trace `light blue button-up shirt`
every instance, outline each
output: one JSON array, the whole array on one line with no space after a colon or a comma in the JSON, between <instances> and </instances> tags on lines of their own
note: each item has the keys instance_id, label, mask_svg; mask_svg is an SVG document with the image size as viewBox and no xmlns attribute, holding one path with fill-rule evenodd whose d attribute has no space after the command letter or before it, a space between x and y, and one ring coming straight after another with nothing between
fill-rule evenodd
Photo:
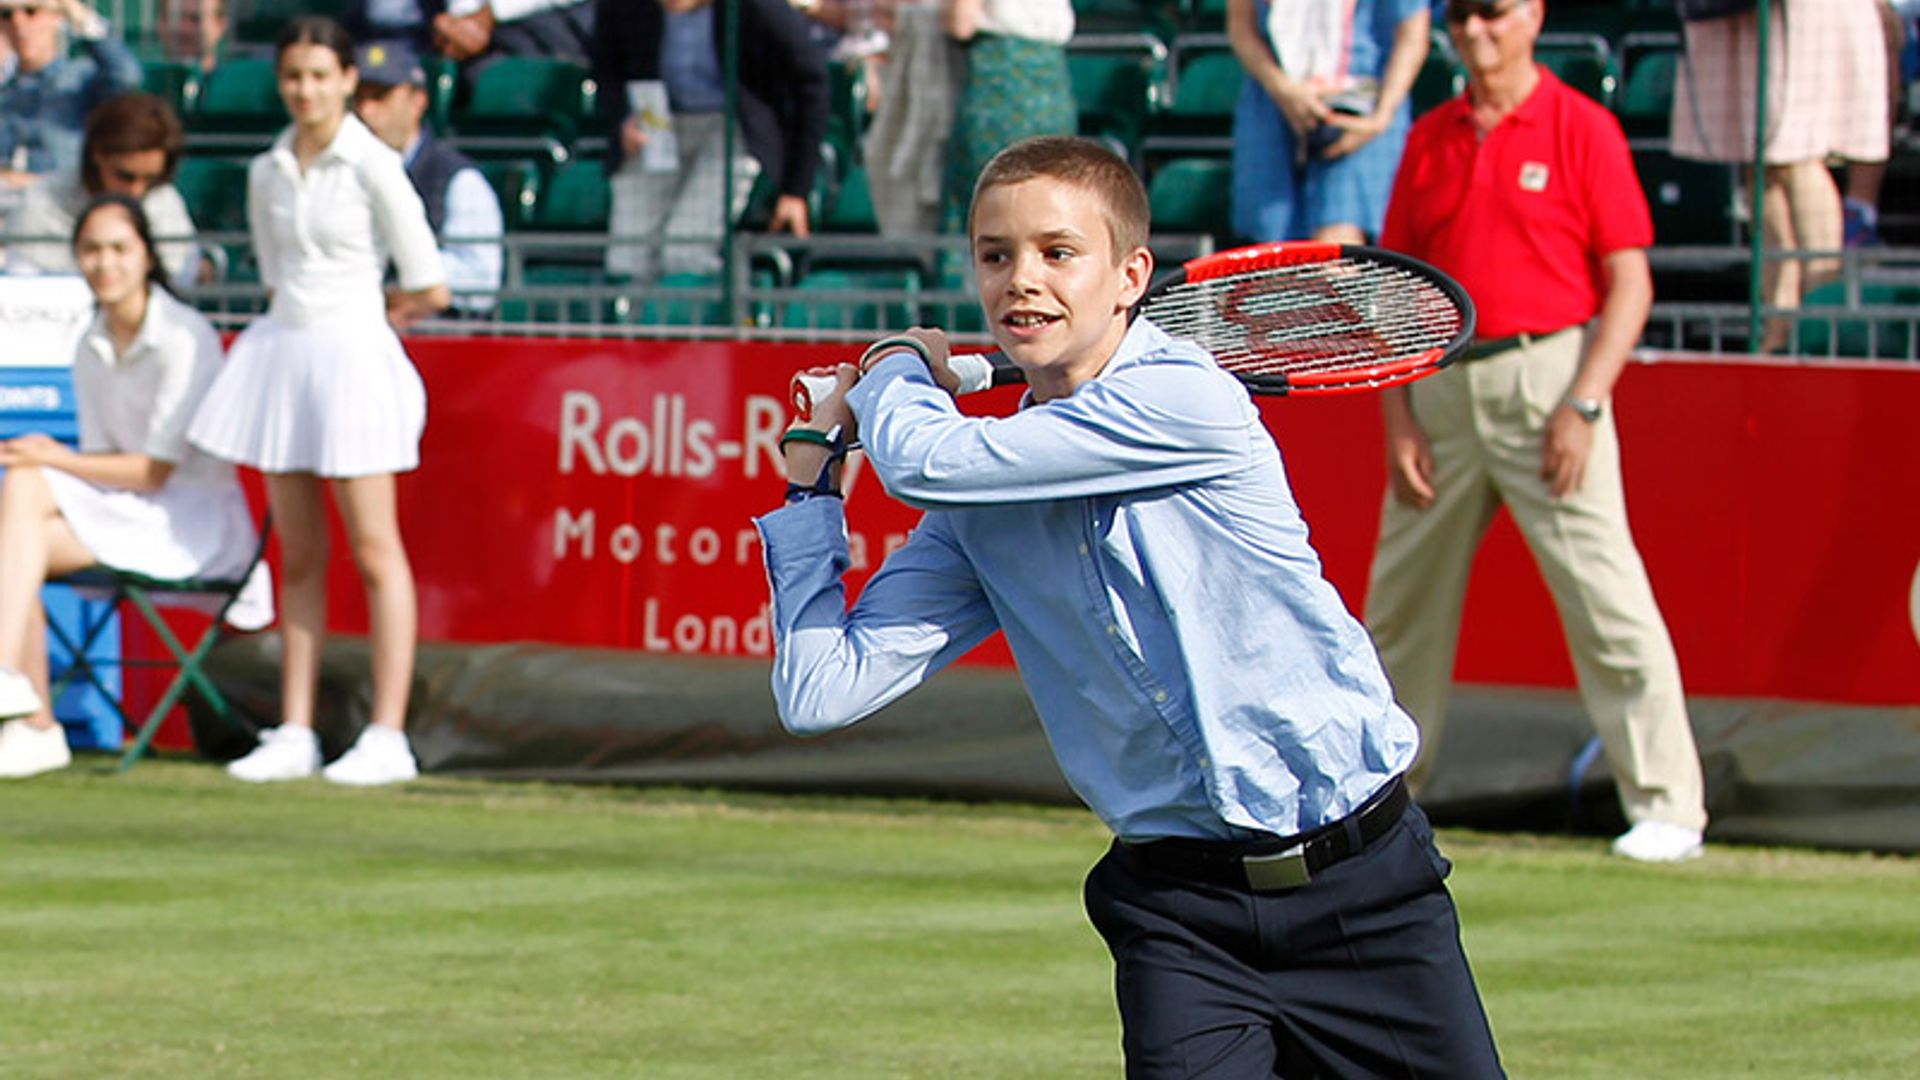
<instances>
[{"instance_id":1,"label":"light blue button-up shirt","mask_svg":"<svg viewBox=\"0 0 1920 1080\"><path fill-rule=\"evenodd\" d=\"M928 510L906 544L883 563L849 611L841 579L850 564L842 503L835 499L810 499L758 519L773 590L774 692L783 724L799 734L822 732L854 722L902 695L996 631L1004 632L1068 783L1121 839L1176 836L1227 839L1300 831L1340 819L1411 763L1418 745L1415 724L1396 705L1370 639L1321 572L1275 446L1244 388L1194 345L1139 319L1103 372L1068 396L1001 418L964 418L911 353L878 362L849 395L870 463L894 498Z\"/></svg>"}]
</instances>

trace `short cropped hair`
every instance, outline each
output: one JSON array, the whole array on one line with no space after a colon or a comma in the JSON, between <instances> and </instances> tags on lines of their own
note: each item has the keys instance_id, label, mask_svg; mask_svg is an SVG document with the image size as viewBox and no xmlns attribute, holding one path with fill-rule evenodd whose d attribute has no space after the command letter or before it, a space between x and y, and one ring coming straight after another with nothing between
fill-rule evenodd
<instances>
[{"instance_id":1,"label":"short cropped hair","mask_svg":"<svg viewBox=\"0 0 1920 1080\"><path fill-rule=\"evenodd\" d=\"M1150 219L1148 199L1139 176L1128 163L1099 141L1073 136L1041 136L1022 140L1005 147L988 162L976 182L969 208L968 227L972 234L975 213L982 195L992 188L1044 177L1056 179L1088 191L1101 198L1117 265L1129 252L1147 245Z\"/></svg>"},{"instance_id":2,"label":"short cropped hair","mask_svg":"<svg viewBox=\"0 0 1920 1080\"><path fill-rule=\"evenodd\" d=\"M150 93L135 91L116 95L94 108L87 116L81 160L82 189L92 195L103 189L97 157L161 150L165 155L165 164L159 183L171 183L184 150L184 129L178 116L165 100Z\"/></svg>"}]
</instances>

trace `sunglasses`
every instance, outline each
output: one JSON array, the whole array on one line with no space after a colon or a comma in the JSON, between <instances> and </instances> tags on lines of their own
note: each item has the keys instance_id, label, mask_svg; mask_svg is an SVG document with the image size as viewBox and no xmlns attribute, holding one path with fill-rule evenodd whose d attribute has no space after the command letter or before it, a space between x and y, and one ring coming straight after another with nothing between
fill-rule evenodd
<instances>
[{"instance_id":1,"label":"sunglasses","mask_svg":"<svg viewBox=\"0 0 1920 1080\"><path fill-rule=\"evenodd\" d=\"M1503 4L1486 0L1450 0L1446 14L1446 19L1449 23L1458 25L1466 23L1470 18L1477 17L1484 22L1493 22L1503 18L1527 2L1527 0L1511 0L1507 3Z\"/></svg>"},{"instance_id":2,"label":"sunglasses","mask_svg":"<svg viewBox=\"0 0 1920 1080\"><path fill-rule=\"evenodd\" d=\"M16 15L25 16L36 16L43 13L51 12L53 8L45 6L29 5L15 5L0 9L0 19Z\"/></svg>"},{"instance_id":3,"label":"sunglasses","mask_svg":"<svg viewBox=\"0 0 1920 1080\"><path fill-rule=\"evenodd\" d=\"M152 186L159 184L165 175L161 172L143 172L117 167L110 167L106 171L117 183L130 186L137 184Z\"/></svg>"}]
</instances>

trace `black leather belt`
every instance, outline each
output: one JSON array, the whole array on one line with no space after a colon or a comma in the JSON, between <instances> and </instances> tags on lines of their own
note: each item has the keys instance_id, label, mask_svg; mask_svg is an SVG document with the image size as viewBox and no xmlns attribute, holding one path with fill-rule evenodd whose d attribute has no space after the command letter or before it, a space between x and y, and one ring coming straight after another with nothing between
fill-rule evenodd
<instances>
[{"instance_id":1,"label":"black leather belt","mask_svg":"<svg viewBox=\"0 0 1920 1080\"><path fill-rule=\"evenodd\" d=\"M1316 873L1355 854L1387 832L1405 814L1411 799L1401 778L1395 777L1355 812L1338 821L1297 836L1247 841L1211 841L1175 838L1120 845L1142 868L1156 875L1260 892L1286 891L1306 885Z\"/></svg>"},{"instance_id":2,"label":"black leather belt","mask_svg":"<svg viewBox=\"0 0 1920 1080\"><path fill-rule=\"evenodd\" d=\"M1526 344L1530 338L1536 338L1541 335L1531 335L1520 334L1494 339L1486 339L1473 341L1461 356L1461 362L1473 362L1506 352Z\"/></svg>"}]
</instances>

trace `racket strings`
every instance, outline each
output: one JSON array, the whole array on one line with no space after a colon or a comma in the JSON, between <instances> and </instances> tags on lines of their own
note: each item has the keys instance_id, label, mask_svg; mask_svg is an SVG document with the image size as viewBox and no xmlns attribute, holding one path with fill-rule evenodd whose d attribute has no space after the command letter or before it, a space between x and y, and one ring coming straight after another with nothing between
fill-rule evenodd
<instances>
[{"instance_id":1,"label":"racket strings","mask_svg":"<svg viewBox=\"0 0 1920 1080\"><path fill-rule=\"evenodd\" d=\"M1452 299L1424 277L1389 264L1339 259L1319 263L1273 267L1170 287L1147 301L1142 313L1171 334L1191 338L1207 348L1226 369L1243 378L1280 378L1363 370L1443 350L1459 335L1464 317Z\"/></svg>"}]
</instances>

